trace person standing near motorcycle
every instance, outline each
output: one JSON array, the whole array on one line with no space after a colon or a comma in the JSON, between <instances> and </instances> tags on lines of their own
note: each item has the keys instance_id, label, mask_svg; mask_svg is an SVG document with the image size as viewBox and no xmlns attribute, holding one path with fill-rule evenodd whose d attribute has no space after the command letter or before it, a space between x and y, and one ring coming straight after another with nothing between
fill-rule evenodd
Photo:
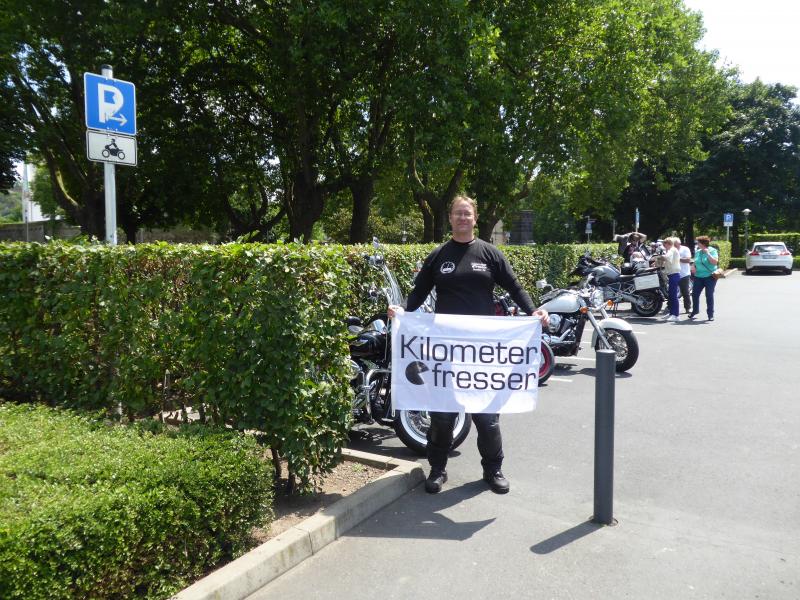
<instances>
[{"instance_id":1,"label":"person standing near motorcycle","mask_svg":"<svg viewBox=\"0 0 800 600\"><path fill-rule=\"evenodd\" d=\"M493 245L475 237L474 232L477 219L477 208L474 200L464 195L455 196L450 206L449 219L452 229L452 239L433 250L425 260L406 302L406 310L413 311L420 307L434 286L437 294L436 313L470 315L495 315L493 292L495 285L503 287L522 310L541 319L543 327L548 327L547 311L537 310L527 292L522 288L505 256ZM478 434L477 445L482 458L483 478L495 493L508 493L510 486L501 469L504 456L498 414L472 414L472 419ZM430 412L431 423L427 435L427 455L431 470L424 486L428 493L438 493L447 479L446 467L453 437L453 427L458 413ZM391 318L400 307L390 306L387 314Z\"/></svg>"},{"instance_id":2,"label":"person standing near motorcycle","mask_svg":"<svg viewBox=\"0 0 800 600\"><path fill-rule=\"evenodd\" d=\"M668 300L669 316L664 320L674 322L679 320L679 285L681 273L680 272L680 255L675 243L677 238L670 237L663 240L665 250L663 270L668 280Z\"/></svg>"},{"instance_id":3,"label":"person standing near motorcycle","mask_svg":"<svg viewBox=\"0 0 800 600\"><path fill-rule=\"evenodd\" d=\"M705 290L706 305L708 321L714 321L714 295L716 280L712 275L716 270L719 262L718 251L710 245L710 238L706 236L698 236L696 240L698 247L695 257L695 277L693 291L693 309L688 318L693 320L699 312L699 302L700 294Z\"/></svg>"},{"instance_id":4,"label":"person standing near motorcycle","mask_svg":"<svg viewBox=\"0 0 800 600\"><path fill-rule=\"evenodd\" d=\"M632 255L637 252L641 254L645 259L649 259L649 253L645 244L646 237L643 233L634 232L629 234L628 238L629 242L622 252L623 260L625 262L632 262Z\"/></svg>"},{"instance_id":5,"label":"person standing near motorcycle","mask_svg":"<svg viewBox=\"0 0 800 600\"><path fill-rule=\"evenodd\" d=\"M691 251L687 246L682 244L679 238L674 238L680 257L680 278L679 282L680 294L682 297L685 310L688 315L691 311L692 304L691 299L691 266L692 260Z\"/></svg>"}]
</instances>

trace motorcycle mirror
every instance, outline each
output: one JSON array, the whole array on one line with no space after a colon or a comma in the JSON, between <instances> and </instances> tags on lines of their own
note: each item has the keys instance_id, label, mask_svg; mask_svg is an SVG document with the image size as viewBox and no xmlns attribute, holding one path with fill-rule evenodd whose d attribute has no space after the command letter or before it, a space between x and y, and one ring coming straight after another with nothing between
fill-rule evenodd
<instances>
[{"instance_id":1,"label":"motorcycle mirror","mask_svg":"<svg viewBox=\"0 0 800 600\"><path fill-rule=\"evenodd\" d=\"M348 328L349 333L353 334L357 334L361 332L362 328L360 326L356 325L349 325Z\"/></svg>"},{"instance_id":2,"label":"motorcycle mirror","mask_svg":"<svg viewBox=\"0 0 800 600\"><path fill-rule=\"evenodd\" d=\"M377 250L378 249L380 245L377 237L373 237L372 242L373 247Z\"/></svg>"},{"instance_id":3,"label":"motorcycle mirror","mask_svg":"<svg viewBox=\"0 0 800 600\"><path fill-rule=\"evenodd\" d=\"M545 279L540 279L535 282L535 285L537 289L543 289L547 284L547 280Z\"/></svg>"}]
</instances>

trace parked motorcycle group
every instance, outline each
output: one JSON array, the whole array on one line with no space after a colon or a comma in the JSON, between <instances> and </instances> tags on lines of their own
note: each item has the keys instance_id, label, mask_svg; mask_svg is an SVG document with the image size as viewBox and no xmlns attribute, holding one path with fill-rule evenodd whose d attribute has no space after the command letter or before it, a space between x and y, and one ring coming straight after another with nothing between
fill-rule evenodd
<instances>
[{"instance_id":1,"label":"parked motorcycle group","mask_svg":"<svg viewBox=\"0 0 800 600\"><path fill-rule=\"evenodd\" d=\"M658 314L667 298L666 283L658 268L636 260L617 269L611 260L593 258L588 251L580 259L572 274L582 277L578 285L568 288L555 288L545 280L535 282L543 295L541 308L549 312L549 325L542 333L539 385L543 384L555 370L557 356L574 356L579 352L587 323L591 329L591 348L611 348L616 353L616 371L626 372L635 365L639 355L639 346L631 325L623 319L615 316L620 303L627 302L636 314L645 317L652 317ZM373 254L364 257L370 267L382 275L383 287L370 289L370 296L378 307L375 314L366 320L348 316L348 323L354 422L391 426L402 442L417 454L425 455L426 435L430 420L427 412L394 410L391 397L391 339L386 309L389 304L402 305L403 297L399 284L380 253L380 246L375 239ZM471 420L461 413L454 424L453 449L461 444L471 429ZM506 293L495 297L496 314L511 316L521 313ZM433 293L419 310L431 313L436 306Z\"/></svg>"}]
</instances>

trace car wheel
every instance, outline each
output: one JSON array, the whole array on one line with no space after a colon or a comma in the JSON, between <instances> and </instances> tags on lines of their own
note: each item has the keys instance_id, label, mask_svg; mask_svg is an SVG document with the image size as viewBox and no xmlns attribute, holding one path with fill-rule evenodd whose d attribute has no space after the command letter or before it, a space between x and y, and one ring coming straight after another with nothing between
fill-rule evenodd
<instances>
[{"instance_id":1,"label":"car wheel","mask_svg":"<svg viewBox=\"0 0 800 600\"><path fill-rule=\"evenodd\" d=\"M791 275L792 273L792 269L790 268L786 268L784 271L785 274L787 275Z\"/></svg>"},{"instance_id":2,"label":"car wheel","mask_svg":"<svg viewBox=\"0 0 800 600\"><path fill-rule=\"evenodd\" d=\"M749 275L752 274L752 268L746 267L745 270L745 274Z\"/></svg>"}]
</instances>

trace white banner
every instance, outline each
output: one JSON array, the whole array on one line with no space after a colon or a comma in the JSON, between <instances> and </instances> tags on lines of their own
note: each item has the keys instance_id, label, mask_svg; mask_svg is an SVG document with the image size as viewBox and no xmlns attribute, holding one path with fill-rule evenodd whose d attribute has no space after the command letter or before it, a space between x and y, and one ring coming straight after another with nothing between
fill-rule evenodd
<instances>
[{"instance_id":1,"label":"white banner","mask_svg":"<svg viewBox=\"0 0 800 600\"><path fill-rule=\"evenodd\" d=\"M395 409L477 413L512 413L532 411L537 401L541 339L541 321L535 317L474 316L421 313L405 313L394 318L392 324L392 401Z\"/></svg>"}]
</instances>

